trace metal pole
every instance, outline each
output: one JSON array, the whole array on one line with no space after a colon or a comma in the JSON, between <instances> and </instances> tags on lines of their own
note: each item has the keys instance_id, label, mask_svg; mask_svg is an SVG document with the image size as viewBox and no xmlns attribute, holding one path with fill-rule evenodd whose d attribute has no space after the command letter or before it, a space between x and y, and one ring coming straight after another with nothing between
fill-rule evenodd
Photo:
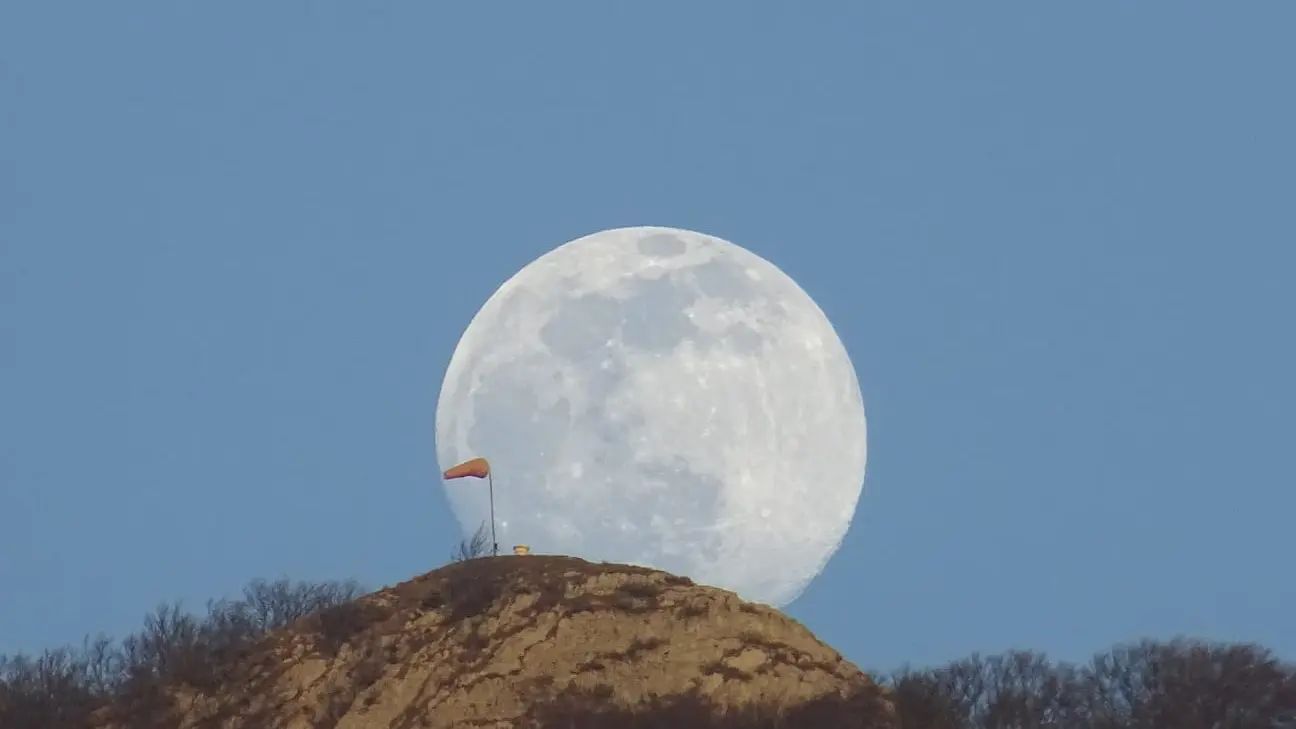
<instances>
[{"instance_id":1,"label":"metal pole","mask_svg":"<svg viewBox=\"0 0 1296 729\"><path fill-rule=\"evenodd\" d=\"M491 528L493 547L493 556L498 556L498 543L495 528L495 520L493 500L493 475L488 471L488 484L490 503Z\"/></svg>"}]
</instances>

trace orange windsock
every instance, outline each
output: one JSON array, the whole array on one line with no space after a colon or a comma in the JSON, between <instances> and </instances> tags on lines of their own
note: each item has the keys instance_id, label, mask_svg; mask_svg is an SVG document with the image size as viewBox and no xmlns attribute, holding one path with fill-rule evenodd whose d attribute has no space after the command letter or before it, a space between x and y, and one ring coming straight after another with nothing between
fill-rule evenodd
<instances>
[{"instance_id":1,"label":"orange windsock","mask_svg":"<svg viewBox=\"0 0 1296 729\"><path fill-rule=\"evenodd\" d=\"M484 458L479 457L464 462L445 471L443 475L444 479L449 480L467 477L482 478L486 478L490 473L490 467L488 461Z\"/></svg>"}]
</instances>

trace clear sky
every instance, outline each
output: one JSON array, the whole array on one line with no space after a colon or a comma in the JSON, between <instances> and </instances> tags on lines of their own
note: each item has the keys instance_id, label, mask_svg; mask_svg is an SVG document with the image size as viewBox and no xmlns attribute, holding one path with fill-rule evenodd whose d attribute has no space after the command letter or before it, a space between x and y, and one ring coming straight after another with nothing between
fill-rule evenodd
<instances>
[{"instance_id":1,"label":"clear sky","mask_svg":"<svg viewBox=\"0 0 1296 729\"><path fill-rule=\"evenodd\" d=\"M41 649L99 631L124 635L159 601L230 596L252 577L355 578L377 588L442 565L459 535L441 490L433 440L435 400L453 347L475 311L504 279L554 245L603 228L647 224L690 228L735 241L772 261L800 283L833 320L857 367L869 419L869 462L862 507L839 553L788 612L863 667L885 668L1021 647L1079 660L1120 640L1181 635L1262 642L1295 659L1293 554L1296 265L1295 3L1202 3L550 2L546 3L68 2L0 2L0 652Z\"/></svg>"}]
</instances>

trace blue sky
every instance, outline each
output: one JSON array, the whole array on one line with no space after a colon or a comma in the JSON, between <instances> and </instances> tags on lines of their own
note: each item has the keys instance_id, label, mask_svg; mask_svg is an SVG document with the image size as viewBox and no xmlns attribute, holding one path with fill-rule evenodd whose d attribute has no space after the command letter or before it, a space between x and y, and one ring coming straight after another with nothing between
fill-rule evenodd
<instances>
[{"instance_id":1,"label":"blue sky","mask_svg":"<svg viewBox=\"0 0 1296 729\"><path fill-rule=\"evenodd\" d=\"M869 467L861 508L841 551L788 612L863 667L889 668L1023 646L1078 660L1117 641L1181 634L1262 642L1295 659L1293 553L1296 264L1296 97L1290 93L1296 6L1290 3L679 3L61 3L9 0L0 17L0 652L38 649L100 631L121 636L160 601L230 596L252 577L355 578L376 588L442 565L458 535L440 488L433 438L435 404L445 366L469 318L504 279L554 245L603 228L646 224L684 227L728 238L773 261L800 283L833 320L858 369L869 419Z\"/></svg>"}]
</instances>

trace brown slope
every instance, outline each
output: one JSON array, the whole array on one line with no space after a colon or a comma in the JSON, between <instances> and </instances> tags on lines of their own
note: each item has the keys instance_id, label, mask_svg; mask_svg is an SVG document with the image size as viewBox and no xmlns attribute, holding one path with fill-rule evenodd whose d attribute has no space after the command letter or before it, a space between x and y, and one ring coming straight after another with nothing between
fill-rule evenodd
<instances>
[{"instance_id":1,"label":"brown slope","mask_svg":"<svg viewBox=\"0 0 1296 729\"><path fill-rule=\"evenodd\" d=\"M485 558L454 564L308 618L233 657L215 682L202 687L168 686L161 697L142 696L102 712L102 729L435 729L455 727L672 727L893 727L889 704L866 675L799 624L774 609L741 601L736 595L658 571L616 564L595 564L574 558L531 555Z\"/></svg>"}]
</instances>

